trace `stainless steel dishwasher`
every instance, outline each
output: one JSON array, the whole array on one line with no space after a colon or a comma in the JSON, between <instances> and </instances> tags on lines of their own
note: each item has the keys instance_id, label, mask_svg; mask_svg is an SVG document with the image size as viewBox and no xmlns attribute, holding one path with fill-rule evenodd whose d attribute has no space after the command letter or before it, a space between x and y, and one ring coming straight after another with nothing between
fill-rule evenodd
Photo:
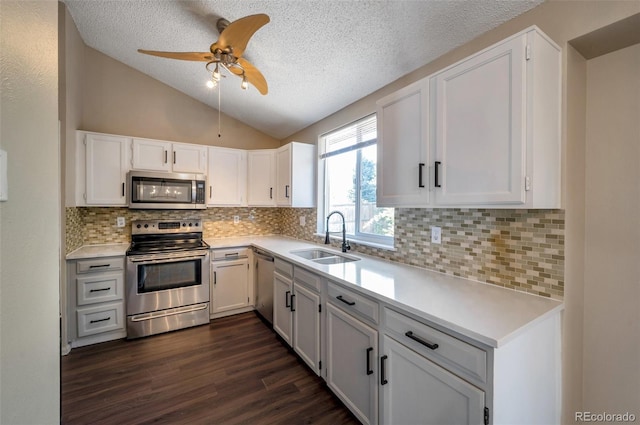
<instances>
[{"instance_id":1,"label":"stainless steel dishwasher","mask_svg":"<svg viewBox=\"0 0 640 425\"><path fill-rule=\"evenodd\" d=\"M274 263L274 258L267 253L259 250L255 250L254 255L256 262L255 266L256 274L256 310L265 320L272 324L273 320L273 277L275 268Z\"/></svg>"}]
</instances>

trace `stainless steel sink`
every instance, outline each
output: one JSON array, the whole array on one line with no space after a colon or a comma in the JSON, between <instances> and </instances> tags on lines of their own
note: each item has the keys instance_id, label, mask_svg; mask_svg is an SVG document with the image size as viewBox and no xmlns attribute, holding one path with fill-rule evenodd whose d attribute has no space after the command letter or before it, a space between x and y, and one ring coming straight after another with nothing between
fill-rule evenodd
<instances>
[{"instance_id":1,"label":"stainless steel sink","mask_svg":"<svg viewBox=\"0 0 640 425\"><path fill-rule=\"evenodd\" d=\"M337 264L355 261L360 259L357 257L337 253L334 251L325 250L316 248L315 249L311 249L292 251L290 253L298 256L315 262L319 264Z\"/></svg>"}]
</instances>

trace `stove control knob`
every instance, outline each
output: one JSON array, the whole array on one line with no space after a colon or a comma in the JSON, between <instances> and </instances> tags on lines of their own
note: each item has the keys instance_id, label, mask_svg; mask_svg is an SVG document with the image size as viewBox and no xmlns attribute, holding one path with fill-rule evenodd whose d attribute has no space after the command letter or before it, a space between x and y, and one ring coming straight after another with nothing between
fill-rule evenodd
<instances>
[{"instance_id":1,"label":"stove control knob","mask_svg":"<svg viewBox=\"0 0 640 425\"><path fill-rule=\"evenodd\" d=\"M199 224L197 221L195 224L195 227L198 227L199 225Z\"/></svg>"},{"instance_id":2,"label":"stove control knob","mask_svg":"<svg viewBox=\"0 0 640 425\"><path fill-rule=\"evenodd\" d=\"M189 223L189 227L192 227L194 225L191 223Z\"/></svg>"},{"instance_id":3,"label":"stove control knob","mask_svg":"<svg viewBox=\"0 0 640 425\"><path fill-rule=\"evenodd\" d=\"M149 225L148 224L144 224L144 227L145 229L149 227Z\"/></svg>"},{"instance_id":4,"label":"stove control knob","mask_svg":"<svg viewBox=\"0 0 640 425\"><path fill-rule=\"evenodd\" d=\"M139 229L142 227L141 224L137 224L136 227Z\"/></svg>"},{"instance_id":5,"label":"stove control knob","mask_svg":"<svg viewBox=\"0 0 640 425\"><path fill-rule=\"evenodd\" d=\"M182 223L182 226L185 227L186 227L186 223Z\"/></svg>"}]
</instances>

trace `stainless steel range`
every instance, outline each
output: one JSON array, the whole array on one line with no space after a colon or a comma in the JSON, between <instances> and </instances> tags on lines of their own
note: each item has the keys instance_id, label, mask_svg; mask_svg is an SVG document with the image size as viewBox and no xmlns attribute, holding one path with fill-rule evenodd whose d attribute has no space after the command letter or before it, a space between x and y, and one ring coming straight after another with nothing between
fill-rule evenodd
<instances>
[{"instance_id":1,"label":"stainless steel range","mask_svg":"<svg viewBox=\"0 0 640 425\"><path fill-rule=\"evenodd\" d=\"M209 323L210 265L209 247L202 237L202 220L164 221L146 220L132 222L132 242L127 254L126 286L127 322L127 338L131 339Z\"/></svg>"}]
</instances>

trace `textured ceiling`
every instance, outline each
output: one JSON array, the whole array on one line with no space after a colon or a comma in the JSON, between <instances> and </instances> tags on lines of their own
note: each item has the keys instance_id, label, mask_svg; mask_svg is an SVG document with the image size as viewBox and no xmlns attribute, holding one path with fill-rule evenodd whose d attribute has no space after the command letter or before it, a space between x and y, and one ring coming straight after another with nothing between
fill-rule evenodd
<instances>
[{"instance_id":1,"label":"textured ceiling","mask_svg":"<svg viewBox=\"0 0 640 425\"><path fill-rule=\"evenodd\" d=\"M249 43L244 56L262 72L269 85L269 95L263 96L252 86L247 91L240 90L240 79L234 76L223 79L221 91L223 112L277 139L282 139L335 112L504 22L540 4L542 0L397 1L295 0L148 1L104 0L63 0L87 45L217 109L217 91L206 88L205 83L209 77L204 62L188 62L148 56L137 53L137 49L176 51L206 51L218 37L215 23L220 16L232 21L251 14L266 13L272 21L257 31Z\"/></svg>"}]
</instances>

